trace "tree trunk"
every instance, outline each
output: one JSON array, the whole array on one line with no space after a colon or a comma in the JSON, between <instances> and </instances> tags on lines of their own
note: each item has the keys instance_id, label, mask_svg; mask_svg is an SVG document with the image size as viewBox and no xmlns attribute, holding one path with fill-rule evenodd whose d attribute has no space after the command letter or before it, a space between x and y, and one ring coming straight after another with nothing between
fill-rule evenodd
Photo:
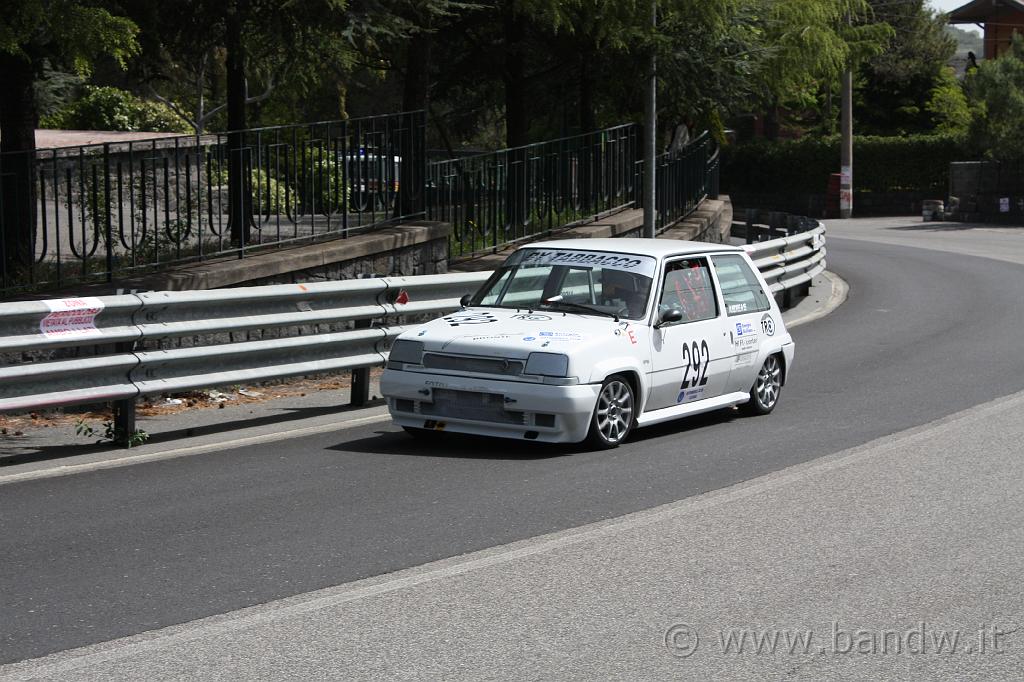
<instances>
[{"instance_id":1,"label":"tree trunk","mask_svg":"<svg viewBox=\"0 0 1024 682\"><path fill-rule=\"evenodd\" d=\"M764 114L763 125L764 137L769 140L773 141L779 138L780 126L780 111L777 101L773 100L767 108Z\"/></svg>"},{"instance_id":2,"label":"tree trunk","mask_svg":"<svg viewBox=\"0 0 1024 682\"><path fill-rule=\"evenodd\" d=\"M593 54L588 50L581 50L580 55L579 82L579 117L580 133L586 133L596 129L596 120L594 108L594 77L591 65Z\"/></svg>"},{"instance_id":3,"label":"tree trunk","mask_svg":"<svg viewBox=\"0 0 1024 682\"><path fill-rule=\"evenodd\" d=\"M411 216L425 211L424 198L426 165L424 140L424 121L420 116L409 113L404 119L400 139L400 154L401 158L398 199L396 210L400 216ZM432 33L422 32L411 37L406 54L406 64L402 111L407 112L426 110L428 103L433 37Z\"/></svg>"},{"instance_id":4,"label":"tree trunk","mask_svg":"<svg viewBox=\"0 0 1024 682\"><path fill-rule=\"evenodd\" d=\"M510 148L525 146L528 142L528 130L529 126L526 99L525 57L524 52L525 25L523 18L514 11L511 3L505 3L504 15L505 56L503 74L506 115L506 145ZM505 200L505 241L522 236L527 228L528 210L526 203L528 181L527 156L524 150L507 153L508 171L506 175Z\"/></svg>"},{"instance_id":5,"label":"tree trunk","mask_svg":"<svg viewBox=\"0 0 1024 682\"><path fill-rule=\"evenodd\" d=\"M30 61L0 52L0 92L4 93L0 101L0 198L4 204L0 217L0 273L4 287L20 283L13 279L32 263L36 216L34 172L35 166L35 129L38 118L33 91L34 71Z\"/></svg>"},{"instance_id":6,"label":"tree trunk","mask_svg":"<svg viewBox=\"0 0 1024 682\"><path fill-rule=\"evenodd\" d=\"M245 50L242 37L244 0L237 0L230 3L226 11L225 31L226 69L227 125L229 132L227 139L228 180L229 190L229 227L232 241L240 246L247 244L251 237L252 204L250 168L251 164L251 150L245 147L246 109Z\"/></svg>"},{"instance_id":7,"label":"tree trunk","mask_svg":"<svg viewBox=\"0 0 1024 682\"><path fill-rule=\"evenodd\" d=\"M506 5L504 16L505 48L505 66L503 76L506 111L506 143L509 148L527 145L528 141L529 120L526 99L526 63L524 51L525 25L523 18Z\"/></svg>"}]
</instances>

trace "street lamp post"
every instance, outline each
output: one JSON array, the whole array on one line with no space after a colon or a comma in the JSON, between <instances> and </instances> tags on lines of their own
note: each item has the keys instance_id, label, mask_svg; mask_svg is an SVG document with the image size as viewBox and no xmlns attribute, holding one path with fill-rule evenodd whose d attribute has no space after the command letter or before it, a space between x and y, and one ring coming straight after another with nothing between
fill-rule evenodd
<instances>
[{"instance_id":1,"label":"street lamp post","mask_svg":"<svg viewBox=\"0 0 1024 682\"><path fill-rule=\"evenodd\" d=\"M644 148L643 220L643 233L646 238L655 238L656 200L655 182L656 178L656 139L657 127L656 94L657 83L656 68L656 49L652 39L650 48L647 89L645 103ZM651 28L657 28L657 0L651 0Z\"/></svg>"}]
</instances>

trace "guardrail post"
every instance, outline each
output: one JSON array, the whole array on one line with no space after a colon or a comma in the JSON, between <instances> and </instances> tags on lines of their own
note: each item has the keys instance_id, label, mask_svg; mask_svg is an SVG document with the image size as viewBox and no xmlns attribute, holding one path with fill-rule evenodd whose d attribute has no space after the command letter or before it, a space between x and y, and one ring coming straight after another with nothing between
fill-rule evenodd
<instances>
[{"instance_id":1,"label":"guardrail post","mask_svg":"<svg viewBox=\"0 0 1024 682\"><path fill-rule=\"evenodd\" d=\"M755 240L755 224L756 211L753 209L746 209L746 244L752 244Z\"/></svg>"},{"instance_id":2,"label":"guardrail post","mask_svg":"<svg viewBox=\"0 0 1024 682\"><path fill-rule=\"evenodd\" d=\"M370 379L370 368L358 368L352 370L352 376L350 398L350 404L354 407L364 407L369 401ZM357 320L354 324L354 329L364 329L372 327L372 320L368 319L366 320Z\"/></svg>"},{"instance_id":3,"label":"guardrail post","mask_svg":"<svg viewBox=\"0 0 1024 682\"><path fill-rule=\"evenodd\" d=\"M134 396L123 400L113 401L112 406L115 435L115 444L125 447L131 447L131 440L136 431L136 414L135 409L136 399ZM133 342L115 344L115 352L119 354L132 352L134 348Z\"/></svg>"},{"instance_id":4,"label":"guardrail post","mask_svg":"<svg viewBox=\"0 0 1024 682\"><path fill-rule=\"evenodd\" d=\"M793 236L801 231L802 217L793 215L786 215L786 228L787 236Z\"/></svg>"}]
</instances>

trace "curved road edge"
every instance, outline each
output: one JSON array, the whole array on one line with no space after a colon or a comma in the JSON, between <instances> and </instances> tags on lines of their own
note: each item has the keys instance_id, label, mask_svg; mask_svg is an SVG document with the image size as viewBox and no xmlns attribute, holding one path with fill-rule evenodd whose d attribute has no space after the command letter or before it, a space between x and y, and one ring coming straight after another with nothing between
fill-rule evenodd
<instances>
[{"instance_id":1,"label":"curved road edge","mask_svg":"<svg viewBox=\"0 0 1024 682\"><path fill-rule=\"evenodd\" d=\"M847 282L835 273L826 270L812 280L809 294L797 305L783 313L783 319L787 328L793 328L822 318L830 314L840 307L847 299L849 292L849 286Z\"/></svg>"}]
</instances>

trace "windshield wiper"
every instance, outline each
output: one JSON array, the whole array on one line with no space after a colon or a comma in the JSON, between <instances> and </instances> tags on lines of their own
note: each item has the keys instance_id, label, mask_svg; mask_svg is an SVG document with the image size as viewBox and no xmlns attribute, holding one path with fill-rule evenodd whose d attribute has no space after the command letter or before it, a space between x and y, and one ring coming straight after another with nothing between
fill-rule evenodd
<instances>
[{"instance_id":1,"label":"windshield wiper","mask_svg":"<svg viewBox=\"0 0 1024 682\"><path fill-rule=\"evenodd\" d=\"M541 302L544 306L562 306L587 312L588 313L602 315L612 317L616 323L619 321L619 317L618 312L611 312L604 310L585 304L566 301L562 300L561 296L555 296Z\"/></svg>"}]
</instances>

